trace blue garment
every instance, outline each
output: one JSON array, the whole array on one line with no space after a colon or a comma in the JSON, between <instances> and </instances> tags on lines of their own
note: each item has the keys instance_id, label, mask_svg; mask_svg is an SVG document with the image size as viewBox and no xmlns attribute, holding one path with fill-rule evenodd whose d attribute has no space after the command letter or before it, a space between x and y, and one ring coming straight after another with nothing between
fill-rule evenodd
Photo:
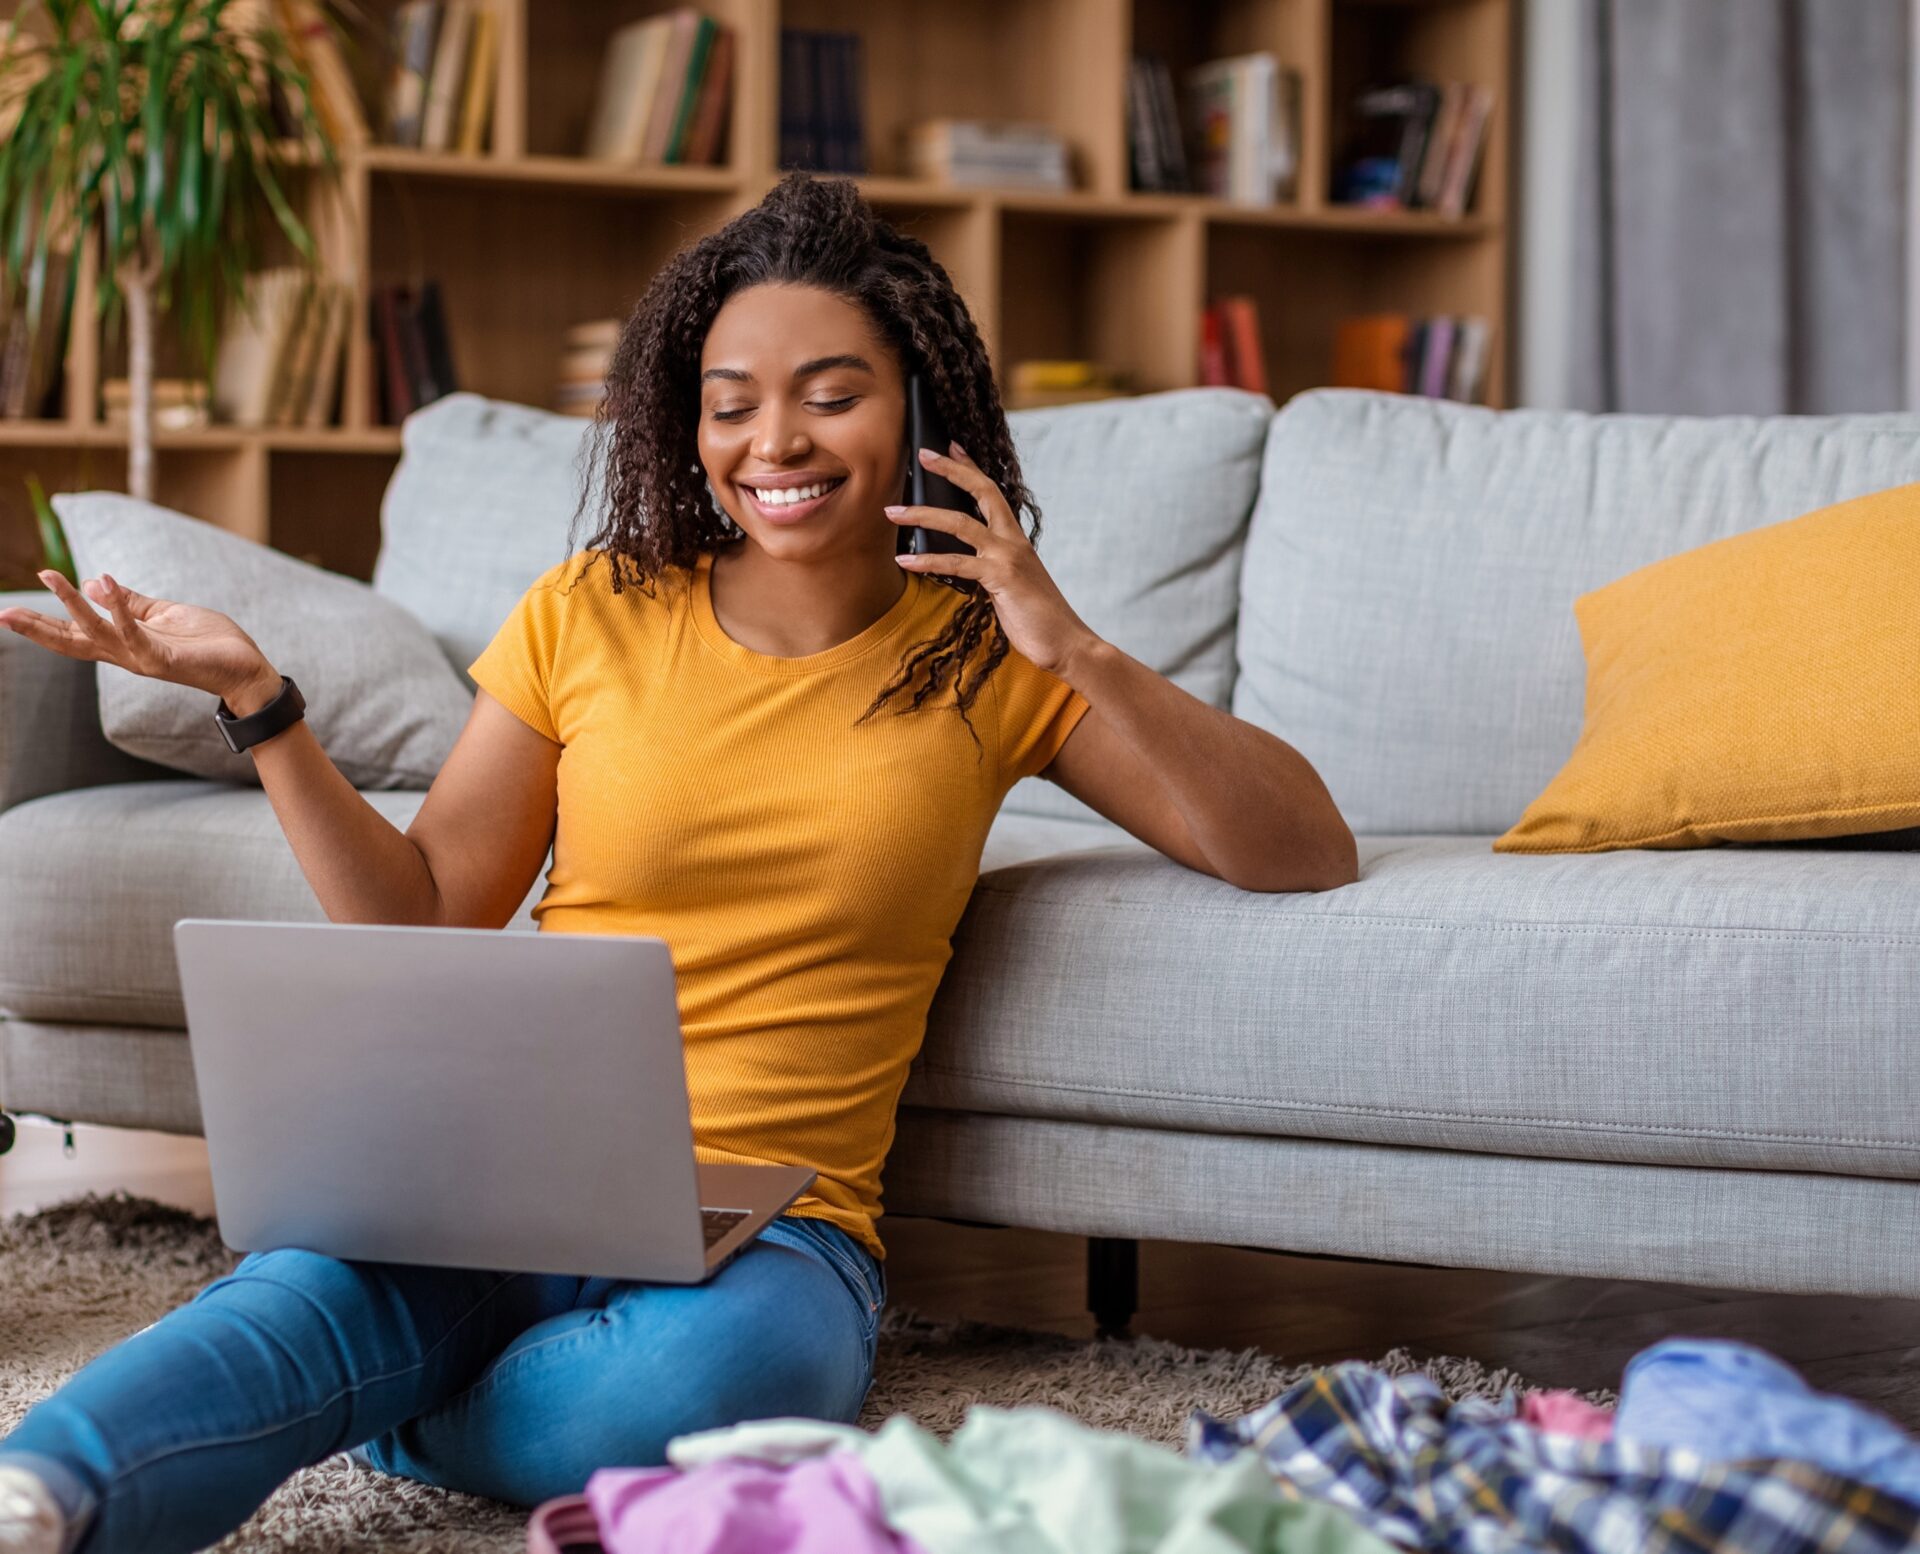
<instances>
[{"instance_id":1,"label":"blue garment","mask_svg":"<svg viewBox=\"0 0 1920 1554\"><path fill-rule=\"evenodd\" d=\"M294 1471L365 1443L357 1458L387 1472L523 1505L578 1491L600 1466L662 1464L669 1438L748 1419L789 1414L852 1422L869 1388L886 1282L879 1264L857 1241L823 1219L783 1215L708 1283L692 1286L351 1262L293 1249L252 1255L171 1313L93 1360L0 1440L0 1463L15 1461L46 1480L71 1521L90 1524L76 1554L199 1550L238 1526Z\"/></svg>"},{"instance_id":2,"label":"blue garment","mask_svg":"<svg viewBox=\"0 0 1920 1554\"><path fill-rule=\"evenodd\" d=\"M1808 1462L1920 1503L1920 1440L1853 1400L1812 1390L1795 1370L1759 1349L1729 1341L1674 1339L1658 1343L1636 1355L1626 1367L1615 1425L1617 1438L1653 1445L1689 1447L1712 1461L1787 1459Z\"/></svg>"}]
</instances>

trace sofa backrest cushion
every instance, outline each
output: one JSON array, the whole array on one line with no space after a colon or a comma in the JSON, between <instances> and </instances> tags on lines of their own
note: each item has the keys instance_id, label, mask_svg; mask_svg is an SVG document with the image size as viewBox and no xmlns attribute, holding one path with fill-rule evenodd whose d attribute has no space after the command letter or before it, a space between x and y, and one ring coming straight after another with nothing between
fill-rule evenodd
<instances>
[{"instance_id":1,"label":"sofa backrest cushion","mask_svg":"<svg viewBox=\"0 0 1920 1554\"><path fill-rule=\"evenodd\" d=\"M1261 457L1274 407L1266 396L1229 388L1197 388L1009 413L1009 423L1023 474L1043 517L1038 552L1067 602L1093 631L1211 705L1228 707L1235 673L1234 640L1242 550L1259 482ZM1033 777L1015 785L1004 805L1010 812L1094 820L1094 812L1051 783Z\"/></svg>"},{"instance_id":2,"label":"sofa backrest cushion","mask_svg":"<svg viewBox=\"0 0 1920 1554\"><path fill-rule=\"evenodd\" d=\"M1213 705L1227 707L1232 692L1240 558L1274 406L1265 396L1234 389L1200 388L1010 413L1010 427L1025 478L1042 512L1041 555L1068 602L1093 630ZM581 487L587 423L576 418L460 392L409 416L403 430L403 455L385 494L374 587L425 622L461 676L532 581L567 555L568 528ZM1032 778L1016 786L1006 805L1015 812L1085 818L1093 813L1049 783ZM584 543L598 523L592 508L577 538Z\"/></svg>"},{"instance_id":3,"label":"sofa backrest cushion","mask_svg":"<svg viewBox=\"0 0 1920 1554\"><path fill-rule=\"evenodd\" d=\"M402 432L402 456L381 501L382 543L371 578L374 589L404 606L428 627L471 692L473 683L464 673L535 578L568 557L568 532L584 473L586 420L462 392L443 397L406 418ZM584 519L582 539L597 525Z\"/></svg>"},{"instance_id":4,"label":"sofa backrest cushion","mask_svg":"<svg viewBox=\"0 0 1920 1554\"><path fill-rule=\"evenodd\" d=\"M1421 398L1324 389L1295 397L1272 421L1241 583L1234 713L1292 742L1319 770L1351 826L1362 834L1498 834L1512 825L1568 758L1581 728L1586 667L1572 606L1579 595L1669 555L1853 496L1920 479L1920 417L1904 414L1761 418L1690 418L1492 410Z\"/></svg>"}]
</instances>

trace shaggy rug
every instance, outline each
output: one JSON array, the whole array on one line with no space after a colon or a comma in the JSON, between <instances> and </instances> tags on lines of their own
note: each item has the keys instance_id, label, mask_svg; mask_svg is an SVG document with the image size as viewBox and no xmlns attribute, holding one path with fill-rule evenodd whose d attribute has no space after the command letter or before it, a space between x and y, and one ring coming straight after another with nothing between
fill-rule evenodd
<instances>
[{"instance_id":1,"label":"shaggy rug","mask_svg":"<svg viewBox=\"0 0 1920 1554\"><path fill-rule=\"evenodd\" d=\"M876 1377L862 1423L870 1427L899 1411L942 1433L957 1427L970 1403L1053 1406L1087 1423L1178 1445L1190 1410L1201 1406L1222 1417L1244 1413L1289 1387L1310 1371L1256 1350L1204 1352L1150 1339L1090 1341L973 1323L938 1323L895 1309L885 1316ZM90 1357L162 1316L237 1262L207 1218L122 1195L84 1198L0 1225L0 1433ZM290 1551L319 1554L375 1549L413 1554L469 1554L523 1549L525 1511L365 1470L343 1454L296 1475L271 1496L247 1524L216 1546L220 1554ZM1417 1360L1395 1349L1376 1362L1392 1374L1423 1370L1455 1397L1529 1388L1510 1370L1487 1371L1469 1359Z\"/></svg>"}]
</instances>

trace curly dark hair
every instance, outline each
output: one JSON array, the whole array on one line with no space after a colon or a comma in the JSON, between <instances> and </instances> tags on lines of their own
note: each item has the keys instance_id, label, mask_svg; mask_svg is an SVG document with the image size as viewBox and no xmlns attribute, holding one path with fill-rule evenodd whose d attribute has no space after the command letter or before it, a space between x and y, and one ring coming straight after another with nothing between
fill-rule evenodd
<instances>
[{"instance_id":1,"label":"curly dark hair","mask_svg":"<svg viewBox=\"0 0 1920 1554\"><path fill-rule=\"evenodd\" d=\"M629 579L648 594L664 567L691 567L732 538L704 479L696 441L701 351L711 323L733 293L761 283L803 284L827 290L859 306L899 356L903 374L921 373L951 433L1001 491L1031 540L1038 540L1041 514L1023 480L984 342L948 274L923 242L877 217L849 178L820 178L796 171L787 173L756 207L676 252L658 272L623 327L608 368L606 393L586 439L587 470L575 524L596 498L605 503L603 520L586 547L607 554L616 595ZM1010 648L985 589L973 579L922 574L968 597L938 636L916 644L858 723L919 682L902 712L915 710L951 682L956 709L979 747L967 710Z\"/></svg>"}]
</instances>

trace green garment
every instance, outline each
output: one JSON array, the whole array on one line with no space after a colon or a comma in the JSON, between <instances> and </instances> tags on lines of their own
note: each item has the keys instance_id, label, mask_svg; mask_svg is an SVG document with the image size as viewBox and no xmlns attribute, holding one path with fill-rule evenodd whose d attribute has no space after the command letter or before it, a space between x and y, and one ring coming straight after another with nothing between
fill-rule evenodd
<instances>
[{"instance_id":1,"label":"green garment","mask_svg":"<svg viewBox=\"0 0 1920 1554\"><path fill-rule=\"evenodd\" d=\"M1120 1433L1094 1430L1052 1409L974 1406L948 1443L899 1414L871 1434L844 1426L794 1419L761 1421L677 1438L668 1444L668 1460L682 1469L729 1457L784 1463L834 1450L854 1451L877 1484L889 1525L931 1554L1394 1554L1344 1512L1323 1504L1286 1499L1255 1451L1218 1464L1191 1460L1167 1448Z\"/></svg>"}]
</instances>

